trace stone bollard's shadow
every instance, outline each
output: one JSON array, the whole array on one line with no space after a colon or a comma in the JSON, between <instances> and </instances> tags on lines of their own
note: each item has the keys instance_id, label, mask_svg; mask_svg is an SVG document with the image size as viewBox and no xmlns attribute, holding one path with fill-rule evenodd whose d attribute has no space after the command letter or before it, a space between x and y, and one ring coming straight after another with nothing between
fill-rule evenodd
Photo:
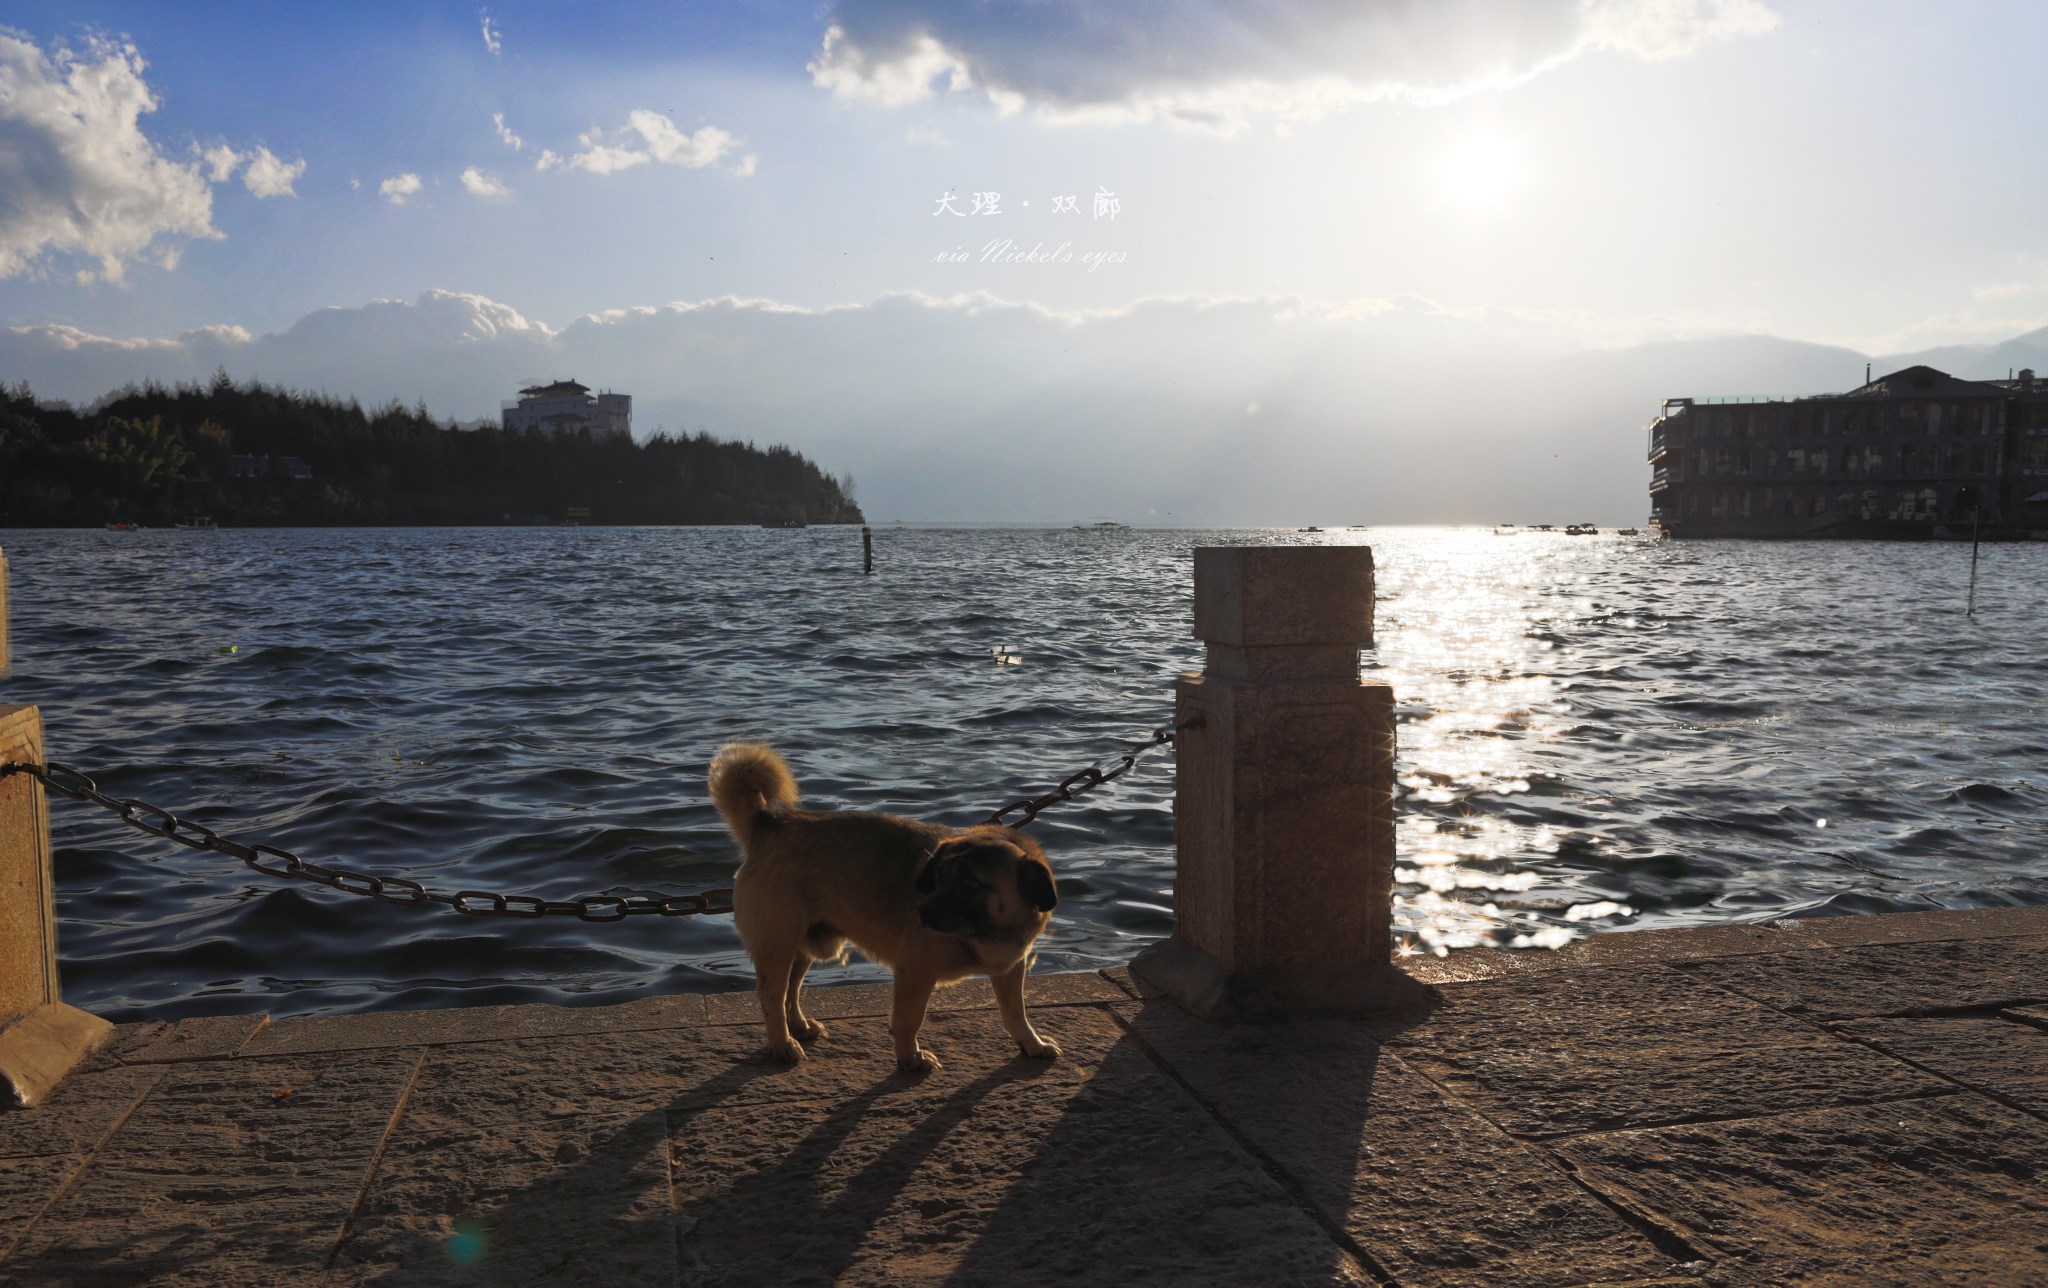
<instances>
[{"instance_id":1,"label":"stone bollard's shadow","mask_svg":"<svg viewBox=\"0 0 2048 1288\"><path fill-rule=\"evenodd\" d=\"M1337 1019L1229 1025L1195 1019L1174 1005L1156 1000L1122 1015L1127 1032L1010 1181L976 1238L946 1279L949 1284L1113 1280L1104 1267L1121 1266L1127 1275L1179 1282L1329 1283L1356 1273L1353 1257L1370 1262L1345 1231L1361 1175L1361 1160L1373 1153L1374 1118L1404 1111L1398 1095L1387 1095L1379 1037L1413 1022L1399 1017L1370 1023Z\"/></svg>"}]
</instances>

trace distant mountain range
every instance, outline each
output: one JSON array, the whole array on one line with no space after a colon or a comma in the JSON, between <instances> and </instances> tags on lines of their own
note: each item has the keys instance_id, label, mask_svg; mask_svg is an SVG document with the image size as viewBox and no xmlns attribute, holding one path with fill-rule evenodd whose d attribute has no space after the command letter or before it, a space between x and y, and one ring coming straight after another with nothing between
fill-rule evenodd
<instances>
[{"instance_id":1,"label":"distant mountain range","mask_svg":"<svg viewBox=\"0 0 2048 1288\"><path fill-rule=\"evenodd\" d=\"M877 518L968 521L1105 514L1125 521L1195 525L1479 522L1640 522L1648 504L1647 424L1667 397L1786 396L1842 392L1916 362L1976 380L2027 367L2048 375L2048 326L2000 342L1880 355L1770 335L1737 335L1592 349L1569 323L1543 315L1447 308L1412 296L1335 304L1285 297L1249 299L1151 298L1114 311L1068 313L982 295L940 299L907 293L825 310L730 297L589 315L553 329L485 296L439 291L415 299L321 310L271 334L217 326L160 338L104 337L56 324L0 328L0 379L31 381L37 396L82 402L132 381L254 380L473 417L534 378L574 373L632 395L641 431L666 425L789 447L861 477L863 509ZM236 452L274 450L257 444L254 426L236 427Z\"/></svg>"},{"instance_id":2,"label":"distant mountain range","mask_svg":"<svg viewBox=\"0 0 2048 1288\"><path fill-rule=\"evenodd\" d=\"M1907 354L1885 355L1873 360L1875 368L1881 372L1918 364L1928 365L1960 377L1971 379L2003 379L2020 369L2033 369L2037 374L2048 375L2048 326L1993 344L1943 346Z\"/></svg>"}]
</instances>

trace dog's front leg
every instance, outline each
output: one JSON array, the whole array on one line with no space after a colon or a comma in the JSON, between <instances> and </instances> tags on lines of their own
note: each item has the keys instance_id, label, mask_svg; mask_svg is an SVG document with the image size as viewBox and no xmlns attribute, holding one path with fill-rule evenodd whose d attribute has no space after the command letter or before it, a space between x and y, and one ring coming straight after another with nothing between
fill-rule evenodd
<instances>
[{"instance_id":1,"label":"dog's front leg","mask_svg":"<svg viewBox=\"0 0 2048 1288\"><path fill-rule=\"evenodd\" d=\"M764 954L756 958L757 996L767 1034L767 1053L771 1058L790 1063L801 1063L805 1058L804 1048L790 1033L789 1012L790 986L798 957L794 954L777 957Z\"/></svg>"},{"instance_id":2,"label":"dog's front leg","mask_svg":"<svg viewBox=\"0 0 2048 1288\"><path fill-rule=\"evenodd\" d=\"M990 977L1003 1025L1025 1056L1044 1059L1056 1058L1062 1053L1057 1045L1042 1038L1031 1025L1026 1014L1024 995L1024 982L1027 971L1027 962L1021 961L1009 970Z\"/></svg>"},{"instance_id":3,"label":"dog's front leg","mask_svg":"<svg viewBox=\"0 0 2048 1288\"><path fill-rule=\"evenodd\" d=\"M936 983L927 973L899 968L894 980L891 1025L895 1056L900 1070L907 1073L919 1073L937 1070L942 1066L937 1058L919 1046L917 1039Z\"/></svg>"}]
</instances>

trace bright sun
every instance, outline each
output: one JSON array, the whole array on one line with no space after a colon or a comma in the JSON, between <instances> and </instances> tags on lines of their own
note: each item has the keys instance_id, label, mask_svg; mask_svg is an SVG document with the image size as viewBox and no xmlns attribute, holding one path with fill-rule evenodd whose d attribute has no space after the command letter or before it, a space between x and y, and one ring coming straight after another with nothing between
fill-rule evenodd
<instances>
[{"instance_id":1,"label":"bright sun","mask_svg":"<svg viewBox=\"0 0 2048 1288\"><path fill-rule=\"evenodd\" d=\"M1473 211L1485 210L1498 204L1515 186L1520 176L1519 157L1515 147L1499 137L1487 133L1466 137L1447 151L1440 158L1440 177L1447 195Z\"/></svg>"}]
</instances>

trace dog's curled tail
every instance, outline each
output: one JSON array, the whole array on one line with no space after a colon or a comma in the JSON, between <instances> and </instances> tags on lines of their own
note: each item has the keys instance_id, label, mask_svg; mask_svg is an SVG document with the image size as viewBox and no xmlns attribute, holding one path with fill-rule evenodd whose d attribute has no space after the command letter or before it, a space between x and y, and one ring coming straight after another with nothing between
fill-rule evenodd
<instances>
[{"instance_id":1,"label":"dog's curled tail","mask_svg":"<svg viewBox=\"0 0 2048 1288\"><path fill-rule=\"evenodd\" d=\"M709 773L709 790L713 803L729 829L744 847L750 844L759 818L764 812L796 807L799 800L798 786L784 761L770 747L755 743L731 743L721 748L712 761Z\"/></svg>"}]
</instances>

